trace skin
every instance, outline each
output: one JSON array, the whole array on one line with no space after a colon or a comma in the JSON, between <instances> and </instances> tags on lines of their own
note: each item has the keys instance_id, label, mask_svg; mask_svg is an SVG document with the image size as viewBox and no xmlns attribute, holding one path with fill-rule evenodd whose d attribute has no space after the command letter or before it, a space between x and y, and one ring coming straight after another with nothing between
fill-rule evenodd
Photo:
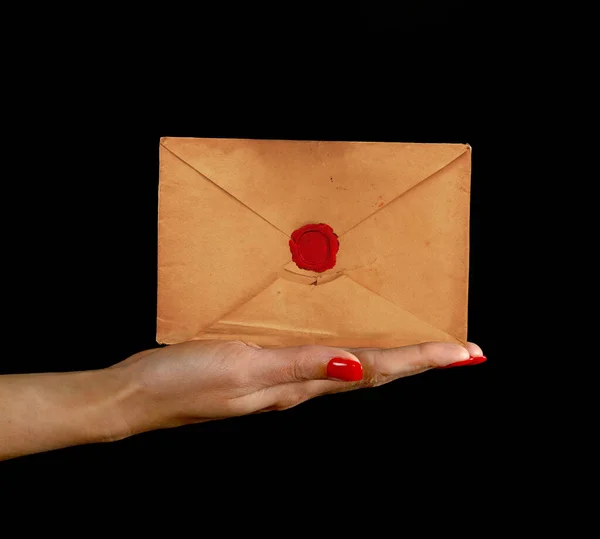
<instances>
[{"instance_id":1,"label":"skin","mask_svg":"<svg viewBox=\"0 0 600 539\"><path fill-rule=\"evenodd\" d=\"M0 460L75 445L119 440L142 432L273 410L285 410L320 395L376 386L483 354L477 345L469 342L466 347L448 343L429 343L392 349L344 349L320 346L267 349L241 342L194 341L156 349L143 351L109 368L91 371L0 376ZM364 378L358 382L346 382L327 378L327 364L334 356L361 362Z\"/></svg>"}]
</instances>

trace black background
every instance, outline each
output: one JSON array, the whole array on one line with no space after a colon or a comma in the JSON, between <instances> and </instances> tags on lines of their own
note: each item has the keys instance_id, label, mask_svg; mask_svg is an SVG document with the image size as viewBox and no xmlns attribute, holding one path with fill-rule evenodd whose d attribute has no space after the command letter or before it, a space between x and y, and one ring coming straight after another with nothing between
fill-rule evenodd
<instances>
[{"instance_id":1,"label":"black background","mask_svg":"<svg viewBox=\"0 0 600 539\"><path fill-rule=\"evenodd\" d=\"M75 474L100 469L210 475L249 470L278 474L279 464L344 475L376 476L447 465L489 477L499 465L491 455L510 454L517 445L509 373L520 344L518 326L525 314L516 309L515 285L519 254L517 217L523 210L506 186L514 181L515 164L507 159L507 144L527 127L515 124L515 78L511 75L512 48L505 34L489 24L501 20L499 13L479 13L478 22L465 20L469 4L458 3L432 17L411 8L395 24L378 17L348 24L306 26L286 40L286 27L278 27L277 37L265 39L247 28L234 43L231 35L195 35L190 44L174 40L131 40L126 47L106 41L82 62L69 56L68 47L38 52L39 78L11 81L14 102L5 104L6 116L12 105L20 119L6 135L4 160L13 173L5 179L4 206L19 215L8 219L5 247L11 278L6 282L7 350L0 368L3 373L94 369L109 366L136 352L155 346L158 149L160 136L177 136L469 143L473 148L469 322L469 338L482 347L489 361L481 366L430 372L378 388L316 399L291 410L143 434L117 443L76 447L17 459L0 465L18 470L52 469ZM413 10L420 22L412 26ZM327 43L315 43L314 33Z\"/></svg>"}]
</instances>

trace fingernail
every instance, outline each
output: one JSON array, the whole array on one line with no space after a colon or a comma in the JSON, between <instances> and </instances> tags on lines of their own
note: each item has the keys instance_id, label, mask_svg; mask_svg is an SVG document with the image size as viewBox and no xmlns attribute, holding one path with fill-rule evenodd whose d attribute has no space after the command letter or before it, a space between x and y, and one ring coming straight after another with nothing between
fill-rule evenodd
<instances>
[{"instance_id":1,"label":"fingernail","mask_svg":"<svg viewBox=\"0 0 600 539\"><path fill-rule=\"evenodd\" d=\"M330 360L327 366L327 376L330 378L334 378L345 381L358 381L362 379L363 374L362 369L362 365L357 361L349 359L336 357Z\"/></svg>"},{"instance_id":2,"label":"fingernail","mask_svg":"<svg viewBox=\"0 0 600 539\"><path fill-rule=\"evenodd\" d=\"M476 357L471 356L468 360L466 360L455 362L443 367L438 368L443 369L454 367L473 365L481 364L487 360L486 356L482 356Z\"/></svg>"}]
</instances>

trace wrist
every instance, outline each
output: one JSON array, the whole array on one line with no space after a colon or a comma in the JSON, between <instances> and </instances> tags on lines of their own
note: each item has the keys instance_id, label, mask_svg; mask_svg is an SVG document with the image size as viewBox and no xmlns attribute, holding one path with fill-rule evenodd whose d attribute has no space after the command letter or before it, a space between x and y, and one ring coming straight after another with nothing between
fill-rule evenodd
<instances>
[{"instance_id":1,"label":"wrist","mask_svg":"<svg viewBox=\"0 0 600 539\"><path fill-rule=\"evenodd\" d=\"M139 364L119 365L104 370L104 375L109 380L108 384L112 387L111 396L110 428L102 441L117 441L139 433L173 426L167 413L169 406L165 399L153 392L144 381L143 374L139 368Z\"/></svg>"},{"instance_id":2,"label":"wrist","mask_svg":"<svg viewBox=\"0 0 600 539\"><path fill-rule=\"evenodd\" d=\"M106 408L103 415L106 419L103 423L105 427L98 430L96 442L108 442L117 441L151 429L152 418L150 413L151 407L147 405L148 400L135 372L130 366L116 366L98 371L99 383L106 388Z\"/></svg>"},{"instance_id":3,"label":"wrist","mask_svg":"<svg viewBox=\"0 0 600 539\"><path fill-rule=\"evenodd\" d=\"M85 371L67 374L68 378L65 382L73 388L73 396L78 395L79 403L75 402L67 403L73 412L72 425L82 438L79 443L92 443L116 441L127 437L135 433L136 425L131 421L126 404L131 401L136 392L136 387L132 378L125 368L108 368L91 371Z\"/></svg>"},{"instance_id":4,"label":"wrist","mask_svg":"<svg viewBox=\"0 0 600 539\"><path fill-rule=\"evenodd\" d=\"M82 400L79 404L73 403L71 407L75 412L73 419L73 426L79 432L82 439L79 443L92 443L117 441L146 430L144 424L149 418L142 396L143 392L137 380L134 371L126 366L121 367L117 366L98 370L71 373L67 375L71 380L70 385L74 387Z\"/></svg>"}]
</instances>

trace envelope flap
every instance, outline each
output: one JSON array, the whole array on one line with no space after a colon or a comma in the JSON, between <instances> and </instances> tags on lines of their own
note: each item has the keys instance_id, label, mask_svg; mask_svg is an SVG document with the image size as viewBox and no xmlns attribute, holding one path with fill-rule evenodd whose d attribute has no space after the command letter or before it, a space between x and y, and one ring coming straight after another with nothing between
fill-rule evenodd
<instances>
[{"instance_id":1,"label":"envelope flap","mask_svg":"<svg viewBox=\"0 0 600 539\"><path fill-rule=\"evenodd\" d=\"M429 144L407 143L292 141L272 140L178 138L163 138L161 144L179 158L288 235L305 224L325 222L341 235L423 180L449 164L467 150L468 146L461 144Z\"/></svg>"},{"instance_id":2,"label":"envelope flap","mask_svg":"<svg viewBox=\"0 0 600 539\"><path fill-rule=\"evenodd\" d=\"M431 325L360 285L345 275L323 285L311 286L280 278L245 304L226 315L218 322L196 337L202 339L238 339L255 342L260 345L284 345L318 343L335 346L399 346L429 341L459 342L456 338Z\"/></svg>"}]
</instances>

